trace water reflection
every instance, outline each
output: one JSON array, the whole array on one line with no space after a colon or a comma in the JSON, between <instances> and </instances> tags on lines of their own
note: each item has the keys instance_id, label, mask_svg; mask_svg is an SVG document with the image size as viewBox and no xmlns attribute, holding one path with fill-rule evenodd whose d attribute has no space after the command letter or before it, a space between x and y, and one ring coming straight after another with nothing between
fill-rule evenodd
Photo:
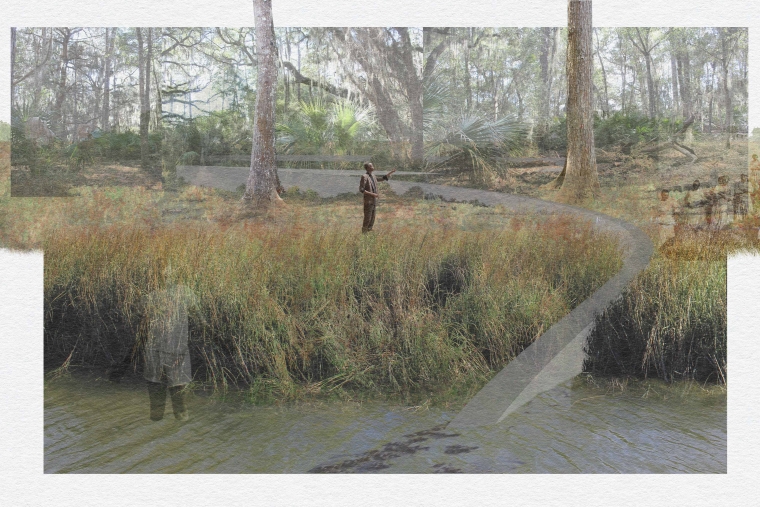
<instances>
[{"instance_id":1,"label":"water reflection","mask_svg":"<svg viewBox=\"0 0 760 507\"><path fill-rule=\"evenodd\" d=\"M679 394L662 387L658 396L639 392L608 394L576 380L543 393L495 426L470 430L450 430L445 427L458 411L432 408L424 411L380 404L331 403L280 407L255 407L236 398L226 399L191 394L187 401L194 418L181 424L169 419L146 425L141 384L135 378L117 386L97 377L71 378L48 383L45 396L45 473L85 472L108 473L301 473L305 472L384 473L639 473L654 472L726 473L726 395Z\"/></svg>"}]
</instances>

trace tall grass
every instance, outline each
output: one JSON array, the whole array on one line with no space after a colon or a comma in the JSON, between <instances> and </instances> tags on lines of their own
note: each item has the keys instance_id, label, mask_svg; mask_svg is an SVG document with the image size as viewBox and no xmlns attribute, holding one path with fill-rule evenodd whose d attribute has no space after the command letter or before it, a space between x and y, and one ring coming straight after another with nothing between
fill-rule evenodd
<instances>
[{"instance_id":1,"label":"tall grass","mask_svg":"<svg viewBox=\"0 0 760 507\"><path fill-rule=\"evenodd\" d=\"M488 377L610 277L619 268L620 258L614 240L595 234L589 226L573 226L569 218L557 218L526 226L515 221L506 231L469 232L455 229L430 232L389 224L381 235L360 235L349 227L303 227L304 216L282 223L250 222L212 228L190 223L149 228L132 225L85 227L66 226L45 239L45 359L50 368L70 357L71 364L110 366L130 352L142 335L140 298L164 285L165 267L170 263L178 282L190 287L201 300L200 314L190 317L190 347L195 379L224 387L231 384L249 386L256 392L287 398L308 392L330 392L348 389L377 394L402 394L485 383Z\"/></svg>"},{"instance_id":2,"label":"tall grass","mask_svg":"<svg viewBox=\"0 0 760 507\"><path fill-rule=\"evenodd\" d=\"M743 249L756 249L756 241L751 241L735 232L715 232L685 233L661 249L648 268L630 286L619 301L614 304L598 319L596 328L589 339L586 370L597 376L616 376L657 377L669 382L681 379L717 382L724 385L727 381L726 253Z\"/></svg>"}]
</instances>

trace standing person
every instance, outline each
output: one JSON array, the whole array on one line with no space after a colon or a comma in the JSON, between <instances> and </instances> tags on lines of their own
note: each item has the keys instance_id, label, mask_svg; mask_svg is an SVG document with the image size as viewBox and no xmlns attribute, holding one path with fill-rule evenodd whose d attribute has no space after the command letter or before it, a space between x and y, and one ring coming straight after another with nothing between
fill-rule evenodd
<instances>
[{"instance_id":1,"label":"standing person","mask_svg":"<svg viewBox=\"0 0 760 507\"><path fill-rule=\"evenodd\" d=\"M703 226L705 219L706 196L704 190L701 186L700 182L697 178L693 183L691 189L687 191L684 200L684 207L688 210L687 223L691 230L697 230Z\"/></svg>"},{"instance_id":2,"label":"standing person","mask_svg":"<svg viewBox=\"0 0 760 507\"><path fill-rule=\"evenodd\" d=\"M662 189L660 193L660 200L657 212L657 223L659 227L660 235L660 245L664 244L675 237L676 227L680 219L681 210L680 206L676 200L670 197L670 191L667 189Z\"/></svg>"},{"instance_id":3,"label":"standing person","mask_svg":"<svg viewBox=\"0 0 760 507\"><path fill-rule=\"evenodd\" d=\"M188 313L191 308L200 309L197 300L191 289L174 281L170 266L165 270L166 288L153 291L144 298L143 305L148 333L144 343L144 377L147 382L150 405L150 418L155 421L163 419L168 389L175 417L179 420L188 420L188 414L184 398L184 388L192 381L190 358L188 343Z\"/></svg>"},{"instance_id":4,"label":"standing person","mask_svg":"<svg viewBox=\"0 0 760 507\"><path fill-rule=\"evenodd\" d=\"M730 189L728 184L729 180L728 176L723 175L718 178L718 184L712 190L712 202L711 225L716 229L720 229L728 225L731 220L728 212L729 206L732 201Z\"/></svg>"},{"instance_id":5,"label":"standing person","mask_svg":"<svg viewBox=\"0 0 760 507\"><path fill-rule=\"evenodd\" d=\"M752 162L750 163L749 190L749 196L753 198L749 202L751 209L755 210L760 202L760 162L757 154L752 154Z\"/></svg>"},{"instance_id":6,"label":"standing person","mask_svg":"<svg viewBox=\"0 0 760 507\"><path fill-rule=\"evenodd\" d=\"M379 196L378 189L378 179L373 175L374 167L372 163L366 162L363 167L367 172L361 177L359 190L364 196L364 217L362 231L364 233L371 231L375 220L376 208L377 200ZM387 174L379 178L384 181L388 181L391 175L397 171L394 169Z\"/></svg>"},{"instance_id":7,"label":"standing person","mask_svg":"<svg viewBox=\"0 0 760 507\"><path fill-rule=\"evenodd\" d=\"M740 174L740 180L734 184L733 197L733 209L734 221L742 221L746 218L748 211L748 197L749 193L748 182L748 178L747 174Z\"/></svg>"}]
</instances>

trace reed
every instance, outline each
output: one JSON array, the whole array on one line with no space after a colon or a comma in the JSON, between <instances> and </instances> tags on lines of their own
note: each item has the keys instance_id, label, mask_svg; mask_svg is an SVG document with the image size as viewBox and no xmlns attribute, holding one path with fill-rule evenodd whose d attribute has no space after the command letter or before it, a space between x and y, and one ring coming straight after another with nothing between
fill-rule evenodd
<instances>
[{"instance_id":1,"label":"reed","mask_svg":"<svg viewBox=\"0 0 760 507\"><path fill-rule=\"evenodd\" d=\"M190 349L195 379L220 387L245 386L258 396L287 399L311 393L355 392L399 395L481 384L619 269L621 259L614 240L563 217L529 223L515 220L506 230L467 231L452 227L426 231L404 225L385 224L382 234L362 235L349 226L305 227L298 212L279 222L247 221L215 226L194 222L146 226L139 223L89 226L64 225L42 240L45 257L45 358L48 369L67 364L109 367L131 352L141 334L141 297L165 284L165 266L171 264L176 280L192 289L201 302L200 314L190 316Z\"/></svg>"},{"instance_id":2,"label":"reed","mask_svg":"<svg viewBox=\"0 0 760 507\"><path fill-rule=\"evenodd\" d=\"M727 381L726 255L731 252L746 250L757 250L757 240L736 231L684 232L658 251L650 266L630 286L619 301L614 304L597 320L597 324L589 339L585 370L598 377L652 377L671 382L677 380L693 380L723 384Z\"/></svg>"}]
</instances>

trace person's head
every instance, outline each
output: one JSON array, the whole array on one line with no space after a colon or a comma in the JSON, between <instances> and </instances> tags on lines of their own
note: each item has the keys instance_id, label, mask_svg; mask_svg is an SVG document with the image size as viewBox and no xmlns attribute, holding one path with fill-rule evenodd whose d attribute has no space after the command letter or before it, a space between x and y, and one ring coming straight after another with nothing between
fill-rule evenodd
<instances>
[{"instance_id":1,"label":"person's head","mask_svg":"<svg viewBox=\"0 0 760 507\"><path fill-rule=\"evenodd\" d=\"M374 170L374 167L372 163L370 162L366 162L363 167L364 167L365 170L370 173Z\"/></svg>"},{"instance_id":2,"label":"person's head","mask_svg":"<svg viewBox=\"0 0 760 507\"><path fill-rule=\"evenodd\" d=\"M697 178L693 183L692 186L692 190L695 191L699 189L700 187L700 182Z\"/></svg>"},{"instance_id":3,"label":"person's head","mask_svg":"<svg viewBox=\"0 0 760 507\"><path fill-rule=\"evenodd\" d=\"M741 174L740 177L741 182L746 182L748 181L748 177L747 174Z\"/></svg>"},{"instance_id":4,"label":"person's head","mask_svg":"<svg viewBox=\"0 0 760 507\"><path fill-rule=\"evenodd\" d=\"M728 184L728 177L724 175L718 178L718 184L720 185L724 185Z\"/></svg>"},{"instance_id":5,"label":"person's head","mask_svg":"<svg viewBox=\"0 0 760 507\"><path fill-rule=\"evenodd\" d=\"M660 199L661 201L665 201L669 198L669 194L671 192L667 189L662 189L660 193Z\"/></svg>"}]
</instances>

